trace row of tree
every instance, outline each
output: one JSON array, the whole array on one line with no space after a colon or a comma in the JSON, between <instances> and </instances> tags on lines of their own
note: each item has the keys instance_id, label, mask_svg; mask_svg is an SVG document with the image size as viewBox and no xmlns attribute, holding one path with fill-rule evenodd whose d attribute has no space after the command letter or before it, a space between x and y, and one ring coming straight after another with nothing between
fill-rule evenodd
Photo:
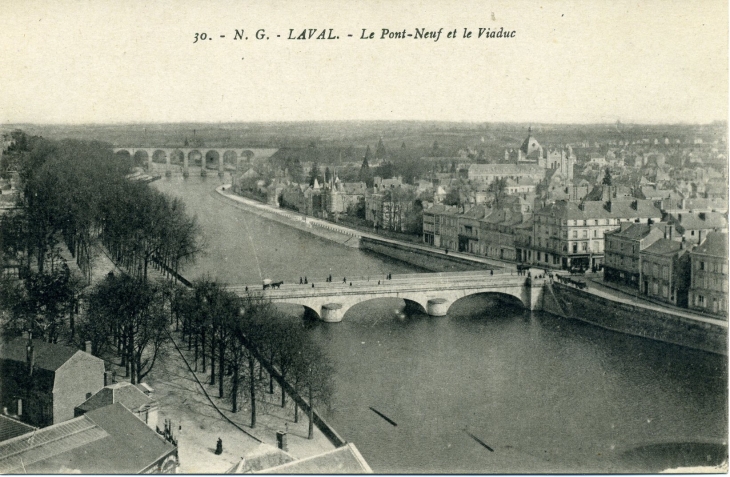
<instances>
[{"instance_id":1,"label":"row of tree","mask_svg":"<svg viewBox=\"0 0 730 477\"><path fill-rule=\"evenodd\" d=\"M275 389L275 375L290 386L281 385L281 408L287 405L286 396L289 391L307 397L309 418L309 438L313 437L313 410L315 406L329 405L333 390L332 369L326 355L305 331L303 321L290 319L267 300L256 294L248 294L243 300L215 280L203 279L194 283L192 288L177 287L171 295L170 318L176 330L180 330L192 356L193 370L210 374L209 384L218 386L218 397L230 400L232 413L241 410L241 402L247 402L251 412L251 427L256 427L257 405L264 393L273 394ZM299 420L299 405L294 401L294 420Z\"/></svg>"}]
</instances>

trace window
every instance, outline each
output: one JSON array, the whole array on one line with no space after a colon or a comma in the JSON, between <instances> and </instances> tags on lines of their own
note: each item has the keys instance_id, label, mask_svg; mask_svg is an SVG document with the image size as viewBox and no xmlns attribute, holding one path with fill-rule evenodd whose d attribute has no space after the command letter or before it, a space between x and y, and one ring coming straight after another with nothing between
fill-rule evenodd
<instances>
[{"instance_id":1,"label":"window","mask_svg":"<svg viewBox=\"0 0 730 477\"><path fill-rule=\"evenodd\" d=\"M587 251L587 242L583 242L582 245L582 251Z\"/></svg>"},{"instance_id":2,"label":"window","mask_svg":"<svg viewBox=\"0 0 730 477\"><path fill-rule=\"evenodd\" d=\"M699 264L699 270L705 270L705 263L704 261L700 261Z\"/></svg>"},{"instance_id":3,"label":"window","mask_svg":"<svg viewBox=\"0 0 730 477\"><path fill-rule=\"evenodd\" d=\"M653 295L658 295L659 290L659 286L657 282L653 282L652 285L652 291Z\"/></svg>"},{"instance_id":4,"label":"window","mask_svg":"<svg viewBox=\"0 0 730 477\"><path fill-rule=\"evenodd\" d=\"M662 267L662 277L664 280L668 280L669 278L669 272L668 265L667 267L666 265Z\"/></svg>"},{"instance_id":5,"label":"window","mask_svg":"<svg viewBox=\"0 0 730 477\"><path fill-rule=\"evenodd\" d=\"M665 285L663 285L662 288L662 296L665 298L669 297L668 296L668 287Z\"/></svg>"},{"instance_id":6,"label":"window","mask_svg":"<svg viewBox=\"0 0 730 477\"><path fill-rule=\"evenodd\" d=\"M594 229L593 232L593 237L596 238L597 236L597 230Z\"/></svg>"},{"instance_id":7,"label":"window","mask_svg":"<svg viewBox=\"0 0 730 477\"><path fill-rule=\"evenodd\" d=\"M588 232L587 230L583 230L582 237L583 239L588 238Z\"/></svg>"},{"instance_id":8,"label":"window","mask_svg":"<svg viewBox=\"0 0 730 477\"><path fill-rule=\"evenodd\" d=\"M652 275L657 278L659 277L659 268L657 264L653 264L652 267Z\"/></svg>"}]
</instances>

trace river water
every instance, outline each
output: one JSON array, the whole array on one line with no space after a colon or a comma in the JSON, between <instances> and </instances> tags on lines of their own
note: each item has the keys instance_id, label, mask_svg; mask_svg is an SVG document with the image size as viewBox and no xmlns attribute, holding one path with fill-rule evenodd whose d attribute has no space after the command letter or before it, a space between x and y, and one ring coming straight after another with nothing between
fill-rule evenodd
<instances>
[{"instance_id":1,"label":"river water","mask_svg":"<svg viewBox=\"0 0 730 477\"><path fill-rule=\"evenodd\" d=\"M419 314L404 314L402 301L395 299L367 301L348 310L342 323L316 325L308 331L327 348L335 369L336 392L327 420L347 440L355 443L376 473L437 473L655 472L667 467L717 464L727 452L727 358L611 332L584 323L528 311L486 295L458 300L445 317L435 318ZM190 279L208 274L232 284L259 283L263 277L293 282L306 275L310 281L323 281L324 277L370 276L374 280L387 274L419 272L408 265L332 243L246 212L216 197L214 188L222 182L217 178L175 177L154 182L154 187L185 199L189 213L196 214L205 231L208 251L183 273ZM372 406L397 424L392 425L371 410Z\"/></svg>"}]
</instances>

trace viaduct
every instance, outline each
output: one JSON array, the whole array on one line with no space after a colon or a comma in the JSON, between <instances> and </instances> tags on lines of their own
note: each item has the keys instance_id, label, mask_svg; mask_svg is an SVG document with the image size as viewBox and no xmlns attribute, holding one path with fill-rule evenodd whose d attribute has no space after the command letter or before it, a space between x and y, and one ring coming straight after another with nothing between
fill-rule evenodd
<instances>
[{"instance_id":1,"label":"viaduct","mask_svg":"<svg viewBox=\"0 0 730 477\"><path fill-rule=\"evenodd\" d=\"M188 177L190 167L201 167L201 175L206 175L208 169L215 169L221 175L227 170L241 171L242 165L249 165L254 159L271 157L278 149L211 147L118 147L113 149L114 154L126 154L135 159L148 165L148 170L162 169L167 173L171 173L174 169L181 170L184 176Z\"/></svg>"}]
</instances>

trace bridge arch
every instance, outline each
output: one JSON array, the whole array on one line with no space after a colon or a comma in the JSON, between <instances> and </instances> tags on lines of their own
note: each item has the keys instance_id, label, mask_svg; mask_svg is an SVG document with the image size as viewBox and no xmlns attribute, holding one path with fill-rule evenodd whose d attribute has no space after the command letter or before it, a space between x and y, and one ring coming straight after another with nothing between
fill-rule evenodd
<instances>
[{"instance_id":1,"label":"bridge arch","mask_svg":"<svg viewBox=\"0 0 730 477\"><path fill-rule=\"evenodd\" d=\"M193 149L188 152L188 161L190 166L202 166L203 162L203 157L202 153L198 150L197 149Z\"/></svg>"},{"instance_id":2,"label":"bridge arch","mask_svg":"<svg viewBox=\"0 0 730 477\"><path fill-rule=\"evenodd\" d=\"M241 158L248 162L249 162L255 157L255 153L248 149L246 149L241 151Z\"/></svg>"},{"instance_id":3,"label":"bridge arch","mask_svg":"<svg viewBox=\"0 0 730 477\"><path fill-rule=\"evenodd\" d=\"M145 150L137 150L133 156L133 161L135 166L147 166L150 158L148 152Z\"/></svg>"},{"instance_id":4,"label":"bridge arch","mask_svg":"<svg viewBox=\"0 0 730 477\"><path fill-rule=\"evenodd\" d=\"M491 298L498 300L508 305L524 308L526 307L523 298L512 294L498 291L480 291L478 292L470 293L457 298L450 303L447 313L452 312L454 306L461 302L463 305L464 300L476 298L478 297Z\"/></svg>"},{"instance_id":5,"label":"bridge arch","mask_svg":"<svg viewBox=\"0 0 730 477\"><path fill-rule=\"evenodd\" d=\"M184 162L184 154L181 150L177 149L173 149L169 154L170 158L170 164L178 165L182 165Z\"/></svg>"},{"instance_id":6,"label":"bridge arch","mask_svg":"<svg viewBox=\"0 0 730 477\"><path fill-rule=\"evenodd\" d=\"M167 162L167 152L161 149L158 149L153 152L152 157L152 161L153 163L162 164L166 164Z\"/></svg>"},{"instance_id":7,"label":"bridge arch","mask_svg":"<svg viewBox=\"0 0 730 477\"><path fill-rule=\"evenodd\" d=\"M221 159L220 154L217 150L212 149L205 152L205 168L217 169L220 159Z\"/></svg>"},{"instance_id":8,"label":"bridge arch","mask_svg":"<svg viewBox=\"0 0 730 477\"><path fill-rule=\"evenodd\" d=\"M127 157L131 158L133 155L129 149L119 149L115 151L114 154L120 157Z\"/></svg>"},{"instance_id":9,"label":"bridge arch","mask_svg":"<svg viewBox=\"0 0 730 477\"><path fill-rule=\"evenodd\" d=\"M223 154L223 158L224 168L231 169L236 167L238 159L238 154L233 150L226 150Z\"/></svg>"}]
</instances>

